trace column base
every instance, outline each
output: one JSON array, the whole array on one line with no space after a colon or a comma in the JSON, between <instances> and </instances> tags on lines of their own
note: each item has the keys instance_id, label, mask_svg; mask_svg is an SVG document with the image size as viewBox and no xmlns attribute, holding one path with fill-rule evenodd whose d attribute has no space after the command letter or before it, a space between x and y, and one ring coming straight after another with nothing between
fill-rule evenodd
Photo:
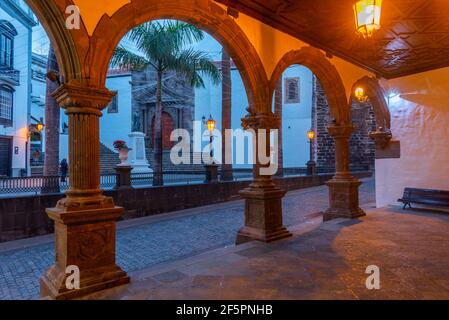
<instances>
[{"instance_id":1,"label":"column base","mask_svg":"<svg viewBox=\"0 0 449 320\"><path fill-rule=\"evenodd\" d=\"M111 207L74 211L69 211L59 208L46 209L48 216L55 221L55 246L56 262L45 274L40 281L40 288L41 296L53 299L70 299L79 298L87 294L117 286L129 283L130 279L124 271L115 263L116 245L116 220L123 214L123 207ZM76 266L80 272L79 281L80 285L79 289L72 289L66 285L66 281L73 279L74 271L66 268Z\"/></svg>"},{"instance_id":2,"label":"column base","mask_svg":"<svg viewBox=\"0 0 449 320\"><path fill-rule=\"evenodd\" d=\"M81 275L80 289L69 290L66 286L66 282L68 275L56 265L53 265L40 280L40 296L56 300L64 300L80 298L89 294L100 291L130 283L130 278L120 267L116 266L94 269Z\"/></svg>"},{"instance_id":3,"label":"column base","mask_svg":"<svg viewBox=\"0 0 449 320\"><path fill-rule=\"evenodd\" d=\"M286 227L282 227L277 230L267 230L250 227L242 227L238 232L236 240L236 245L240 244L255 240L267 243L272 242L293 236Z\"/></svg>"},{"instance_id":4,"label":"column base","mask_svg":"<svg viewBox=\"0 0 449 320\"><path fill-rule=\"evenodd\" d=\"M367 215L359 206L359 198L358 189L361 184L361 181L349 175L344 176L337 176L327 182L329 189L329 198L330 208L325 211L323 217L323 221L328 221L337 218L347 218L354 219Z\"/></svg>"},{"instance_id":5,"label":"column base","mask_svg":"<svg viewBox=\"0 0 449 320\"><path fill-rule=\"evenodd\" d=\"M282 199L287 191L271 186L273 187L259 188L250 187L241 191L240 194L246 200L245 209L245 226L239 230L236 240L236 244L240 244L246 242L255 240L265 242L271 242L293 236L283 225L282 218Z\"/></svg>"}]
</instances>

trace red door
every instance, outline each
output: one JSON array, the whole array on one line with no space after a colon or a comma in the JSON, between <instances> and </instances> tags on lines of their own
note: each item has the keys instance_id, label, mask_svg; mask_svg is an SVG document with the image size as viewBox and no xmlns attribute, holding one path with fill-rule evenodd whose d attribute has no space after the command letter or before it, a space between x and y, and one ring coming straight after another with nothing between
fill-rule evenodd
<instances>
[{"instance_id":1,"label":"red door","mask_svg":"<svg viewBox=\"0 0 449 320\"><path fill-rule=\"evenodd\" d=\"M173 143L170 139L171 134L174 129L173 119L172 118L170 114L166 112L162 112L162 138L163 150L169 150L173 147ZM155 144L155 117L153 117L152 122L152 135L153 147Z\"/></svg>"}]
</instances>

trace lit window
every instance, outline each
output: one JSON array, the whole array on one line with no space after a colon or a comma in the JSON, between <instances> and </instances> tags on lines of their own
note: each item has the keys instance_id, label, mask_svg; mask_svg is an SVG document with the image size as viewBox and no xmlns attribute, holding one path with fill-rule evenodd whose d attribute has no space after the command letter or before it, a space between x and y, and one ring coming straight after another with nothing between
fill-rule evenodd
<instances>
[{"instance_id":1,"label":"lit window","mask_svg":"<svg viewBox=\"0 0 449 320\"><path fill-rule=\"evenodd\" d=\"M13 90L6 87L0 87L0 124L10 126L12 125L13 109Z\"/></svg>"},{"instance_id":2,"label":"lit window","mask_svg":"<svg viewBox=\"0 0 449 320\"><path fill-rule=\"evenodd\" d=\"M299 87L300 79L296 77L297 78L286 78L285 81L284 85L285 95L285 103L288 104L299 103L300 101L300 96Z\"/></svg>"}]
</instances>

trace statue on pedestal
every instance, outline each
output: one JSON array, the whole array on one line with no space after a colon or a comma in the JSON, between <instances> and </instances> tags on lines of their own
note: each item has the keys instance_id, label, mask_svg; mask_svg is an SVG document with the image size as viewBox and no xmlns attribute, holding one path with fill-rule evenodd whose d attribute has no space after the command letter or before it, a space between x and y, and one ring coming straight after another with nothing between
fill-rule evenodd
<instances>
[{"instance_id":1,"label":"statue on pedestal","mask_svg":"<svg viewBox=\"0 0 449 320\"><path fill-rule=\"evenodd\" d=\"M137 109L133 114L132 119L132 132L141 132L141 126L140 113Z\"/></svg>"}]
</instances>

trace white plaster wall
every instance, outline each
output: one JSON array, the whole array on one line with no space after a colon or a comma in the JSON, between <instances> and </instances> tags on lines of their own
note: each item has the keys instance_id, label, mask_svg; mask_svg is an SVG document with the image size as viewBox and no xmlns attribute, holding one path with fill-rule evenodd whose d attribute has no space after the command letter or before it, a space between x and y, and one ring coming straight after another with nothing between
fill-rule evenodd
<instances>
[{"instance_id":1,"label":"white plaster wall","mask_svg":"<svg viewBox=\"0 0 449 320\"><path fill-rule=\"evenodd\" d=\"M113 149L113 142L120 139L128 142L128 134L131 133L132 119L131 94L131 86L130 84L131 78L130 74L125 76L119 76L109 77L106 82L106 86L109 90L118 91L118 113L108 113L106 107L103 111L103 115L100 119L100 141L108 147L108 148Z\"/></svg>"},{"instance_id":2,"label":"white plaster wall","mask_svg":"<svg viewBox=\"0 0 449 320\"><path fill-rule=\"evenodd\" d=\"M287 69L283 74L283 96L285 92L285 78L294 77L299 77L300 81L300 102L291 104L285 102L284 95L283 98L282 123L283 137L283 164L285 168L292 167L304 167L310 158L309 145L307 137L307 131L311 129L312 125L311 121L312 105L313 81L313 74L309 69L303 66L293 65Z\"/></svg>"},{"instance_id":3,"label":"white plaster wall","mask_svg":"<svg viewBox=\"0 0 449 320\"><path fill-rule=\"evenodd\" d=\"M381 207L391 204L398 204L396 199L400 198L405 187L413 187L449 190L449 149L448 145L449 133L449 110L448 106L449 96L449 67L424 73L383 82L385 89L389 92L401 94L390 100L390 110L392 118L392 131L394 139L401 141L401 159L390 159L376 160L376 196L377 206Z\"/></svg>"},{"instance_id":4,"label":"white plaster wall","mask_svg":"<svg viewBox=\"0 0 449 320\"><path fill-rule=\"evenodd\" d=\"M26 148L28 124L28 114L29 92L30 88L29 83L29 67L31 62L29 53L31 40L29 29L16 19L10 15L0 7L0 18L8 21L13 24L19 34L14 39L14 69L20 70L20 86L12 87L15 91L13 95L13 127L5 127L0 124L0 135L9 136L13 137L12 150L12 172L13 176L17 176L20 169L25 169L27 165L26 152ZM15 152L16 147L18 152Z\"/></svg>"}]
</instances>

